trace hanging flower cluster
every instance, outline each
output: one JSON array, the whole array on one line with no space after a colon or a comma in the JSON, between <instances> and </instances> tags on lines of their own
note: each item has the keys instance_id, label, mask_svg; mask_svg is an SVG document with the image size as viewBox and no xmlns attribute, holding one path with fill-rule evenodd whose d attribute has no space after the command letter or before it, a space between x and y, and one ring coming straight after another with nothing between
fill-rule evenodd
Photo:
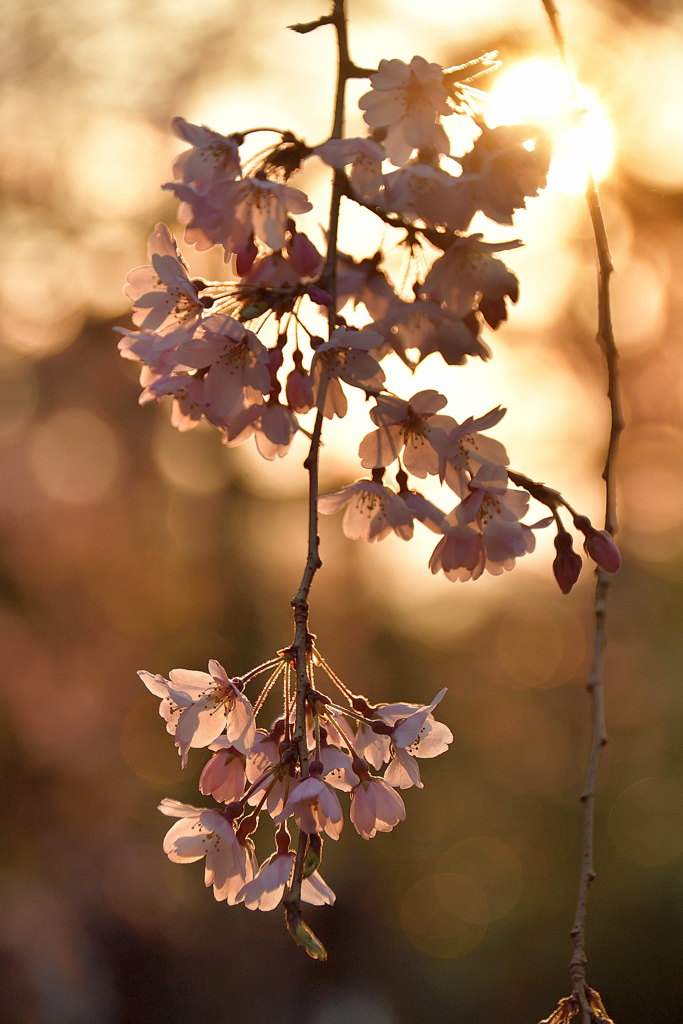
<instances>
[{"instance_id":1,"label":"hanging flower cluster","mask_svg":"<svg viewBox=\"0 0 683 1024\"><path fill-rule=\"evenodd\" d=\"M217 803L213 808L200 808L164 798L158 810L178 820L165 835L164 850L173 862L186 863L206 858L205 881L217 900L269 912L282 902L293 877L297 855L305 860L299 900L314 905L332 905L336 896L319 873L325 836L337 841L345 824L339 794L348 794L350 823L365 840L391 830L405 818L405 806L398 790L422 786L418 759L434 757L444 752L453 739L450 729L435 720L433 712L447 691L442 690L428 706L405 703L375 704L349 691L310 640L306 672L309 683L306 699L304 735L298 735L292 670L296 655L291 648L240 677L231 678L217 661L209 661L208 672L174 669L168 679L142 670L139 674L145 685L161 701L159 711L186 767L190 748L207 748L214 753L201 772L198 789ZM257 716L278 679L283 681L284 709L269 729L257 728ZM259 862L253 837L263 817L270 844L268 855ZM341 705L315 687L315 669L324 673L341 694ZM253 707L245 691L253 681L264 674L269 674ZM297 851L292 847L289 825L295 825L306 840Z\"/></svg>"},{"instance_id":2,"label":"hanging flower cluster","mask_svg":"<svg viewBox=\"0 0 683 1024\"><path fill-rule=\"evenodd\" d=\"M129 273L125 290L132 303L134 329L120 329L120 355L140 363L141 404L171 399L171 423L184 432L207 420L229 447L253 441L267 461L286 456L299 430L313 438L308 462L317 460L324 421L347 415L349 388L366 395L372 427L359 444L360 478L330 495L312 493L312 515L343 510L345 535L374 543L392 534L409 541L417 521L436 535L429 569L458 582L507 571L535 547L535 530L556 524L554 573L563 592L569 592L582 566L558 511L568 509L588 555L609 573L619 566L619 554L610 536L573 510L559 493L512 470L503 444L487 434L505 415L502 407L458 420L445 412L447 396L431 388L401 399L389 388L383 362L392 352L411 368L430 357L454 366L491 356L486 333L498 329L518 297L518 280L497 254L521 245L517 239L492 244L468 229L477 211L503 226L544 186L549 162L548 142L536 126L489 128L472 105L468 66L447 70L416 55L409 63L385 59L368 76L371 88L360 99L368 137L333 137L312 147L286 130L258 157L244 158L246 141L259 128L226 135L177 117L173 129L188 146L173 163L173 181L162 186L177 198L185 243L201 251L219 246L228 269L224 280L210 282L193 274L167 226L158 223L149 239L149 264ZM422 786L417 759L442 754L453 737L432 715L444 691L429 705L373 704L347 690L313 645L307 629L307 589L320 561L312 546L300 593L293 601L298 640L275 659L237 679L212 660L208 673L176 669L168 679L142 671L143 683L161 700L160 712L185 764L191 747L208 748L214 753L201 774L200 790L218 803L210 810L164 799L159 810L176 819L163 845L174 862L206 860L206 880L219 900L268 911L283 901L290 933L314 957L325 953L301 917L301 903L331 904L335 896L318 872L324 836L337 840L344 824L339 792L349 794L351 823L364 839L393 829L406 815L399 789ZM408 269L401 286L391 279L381 248L361 258L337 251L335 217L326 236L311 240L300 220L313 206L291 179L308 160L331 167L337 213L351 202L374 214L384 233L406 249ZM478 134L469 152L454 155L444 122L466 116ZM283 681L280 717L266 730L255 719L277 679ZM439 481L451 499L442 511L415 486L429 477ZM271 821L271 846L266 860L257 860L253 836L262 818ZM326 673L347 703L342 707L318 690L312 677L316 667ZM531 497L548 507L550 516L531 524L523 523ZM262 671L271 673L253 707L244 690ZM475 76L491 62L489 55L473 63ZM329 321L325 339L319 335L321 311ZM316 417L313 431L301 420L310 412ZM291 826L300 832L292 847Z\"/></svg>"},{"instance_id":3,"label":"hanging flower cluster","mask_svg":"<svg viewBox=\"0 0 683 1024\"><path fill-rule=\"evenodd\" d=\"M326 418L343 417L348 409L346 388L358 388L376 400L370 415L377 428L360 443L361 466L371 475L319 501L325 514L346 506L344 529L348 536L376 542L392 532L409 540L416 519L441 536L429 564L452 580L477 579L485 569L497 575L535 547L534 529L551 524L552 517L528 526L520 522L528 508L528 492L511 490L504 446L483 433L502 419L503 408L461 422L440 413L448 399L434 391L422 391L405 401L390 394L381 361L391 351L412 366L436 352L451 366L471 356L487 359L491 353L482 336L484 325L495 330L507 317L507 302L518 300L518 279L494 253L521 245L517 240L494 244L464 233L478 209L498 224L511 224L513 213L544 186L549 158L547 140L532 126L489 128L475 115L479 136L469 152L453 157L442 119L462 112L462 87L453 74L417 56L409 63L382 60L360 105L371 131L369 138L332 139L312 148L286 131L252 174L241 168L240 151L248 132L226 136L176 117L174 131L191 146L174 162L174 181L164 186L179 198L186 242L201 250L221 245L233 276L224 283L193 278L171 232L160 223L149 238L150 265L131 271L126 287L138 331L122 330L121 355L142 362L140 403L172 398L172 423L181 431L191 430L203 418L218 429L226 446L240 445L253 436L260 455L270 460L286 455L306 413L319 407ZM323 256L294 218L312 209L308 198L288 180L308 159L320 159L344 174L347 199L372 209L383 222L402 230L417 265L430 268L398 291L382 267L382 251L359 261L343 254ZM408 476L422 478L435 475L461 500L451 511L440 511L409 485ZM332 304L336 295L336 325L326 342L306 326L306 319ZM556 576L565 592L578 563L560 530ZM385 470L396 462L398 490L384 483ZM356 311L355 325L346 307Z\"/></svg>"}]
</instances>

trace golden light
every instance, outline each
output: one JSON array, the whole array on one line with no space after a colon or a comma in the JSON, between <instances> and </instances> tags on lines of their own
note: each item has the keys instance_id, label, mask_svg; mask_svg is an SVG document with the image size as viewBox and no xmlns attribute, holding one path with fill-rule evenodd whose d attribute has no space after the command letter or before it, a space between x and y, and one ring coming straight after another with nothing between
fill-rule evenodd
<instances>
[{"instance_id":1,"label":"golden light","mask_svg":"<svg viewBox=\"0 0 683 1024\"><path fill-rule=\"evenodd\" d=\"M532 123L541 127L549 134L553 145L553 155L548 182L549 189L570 194L585 191L589 168L598 181L608 173L614 160L614 135L607 113L589 88L579 86L578 95L581 111L575 112L571 84L561 64L550 60L532 58L512 65L501 74L491 92L486 114L487 123L491 126Z\"/></svg>"}]
</instances>

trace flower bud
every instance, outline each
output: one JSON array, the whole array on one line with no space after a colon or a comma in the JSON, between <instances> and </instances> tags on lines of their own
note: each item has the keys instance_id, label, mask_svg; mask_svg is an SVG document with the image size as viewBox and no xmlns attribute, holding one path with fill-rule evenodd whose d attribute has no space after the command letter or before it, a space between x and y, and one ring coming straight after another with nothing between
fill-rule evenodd
<instances>
[{"instance_id":1,"label":"flower bud","mask_svg":"<svg viewBox=\"0 0 683 1024\"><path fill-rule=\"evenodd\" d=\"M300 912L296 906L289 904L285 900L285 915L287 928L295 943L305 951L308 956L315 960L327 960L327 952L324 946L302 918Z\"/></svg>"},{"instance_id":2,"label":"flower bud","mask_svg":"<svg viewBox=\"0 0 683 1024\"><path fill-rule=\"evenodd\" d=\"M621 565L621 554L611 535L605 530L596 530L586 516L575 516L574 525L585 535L584 549L600 568L607 572L613 573L617 572Z\"/></svg>"},{"instance_id":3,"label":"flower bud","mask_svg":"<svg viewBox=\"0 0 683 1024\"><path fill-rule=\"evenodd\" d=\"M288 375L286 383L286 394L288 406L295 412L300 413L307 413L314 405L314 399L309 373L300 365L294 368Z\"/></svg>"},{"instance_id":4,"label":"flower bud","mask_svg":"<svg viewBox=\"0 0 683 1024\"><path fill-rule=\"evenodd\" d=\"M257 258L258 252L257 248L255 244L253 235L252 234L243 249L236 253L235 267L236 273L240 276L246 275L251 268Z\"/></svg>"},{"instance_id":5,"label":"flower bud","mask_svg":"<svg viewBox=\"0 0 683 1024\"><path fill-rule=\"evenodd\" d=\"M557 554L553 562L553 573L562 592L568 594L578 579L582 566L582 558L573 550L571 535L562 529L555 538L554 542Z\"/></svg>"},{"instance_id":6,"label":"flower bud","mask_svg":"<svg viewBox=\"0 0 683 1024\"><path fill-rule=\"evenodd\" d=\"M323 261L321 255L313 244L305 234L293 231L286 245L287 253L291 264L301 279L313 279L317 277L322 269Z\"/></svg>"},{"instance_id":7,"label":"flower bud","mask_svg":"<svg viewBox=\"0 0 683 1024\"><path fill-rule=\"evenodd\" d=\"M606 530L594 531L587 536L584 545L585 551L597 564L600 568L607 572L613 573L617 572L621 565L621 554L611 535Z\"/></svg>"}]
</instances>

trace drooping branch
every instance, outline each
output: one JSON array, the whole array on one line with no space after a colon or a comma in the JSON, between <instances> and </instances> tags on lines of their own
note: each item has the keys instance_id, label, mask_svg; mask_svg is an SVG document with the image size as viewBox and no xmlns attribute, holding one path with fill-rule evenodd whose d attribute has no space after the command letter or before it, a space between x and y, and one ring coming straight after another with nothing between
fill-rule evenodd
<instances>
[{"instance_id":1,"label":"drooping branch","mask_svg":"<svg viewBox=\"0 0 683 1024\"><path fill-rule=\"evenodd\" d=\"M594 604L594 636L592 662L587 688L591 700L592 740L585 785L581 798L583 809L583 836L579 885L575 912L571 935L573 946L570 969L574 999L578 1002L581 1024L588 1024L603 1017L595 1011L594 993L587 984L586 925L589 889L596 876L594 862L594 815L596 782L602 749L607 742L603 696L603 662L606 645L607 598L610 585L610 575L598 568ZM623 423L619 389L618 356L611 316L610 282L613 269L597 183L589 169L586 198L594 235L598 267L598 319L596 339L604 355L607 379L607 392L610 408L610 431L602 476L605 484L605 530L612 536L617 530L615 466L618 445ZM578 91L557 9L553 0L541 0L549 21L552 33L572 86L575 102L578 108Z\"/></svg>"},{"instance_id":2,"label":"drooping branch","mask_svg":"<svg viewBox=\"0 0 683 1024\"><path fill-rule=\"evenodd\" d=\"M292 649L296 682L294 739L297 746L302 779L309 774L306 728L307 697L311 685L309 664L312 651L312 635L309 628L309 596L315 574L322 564L319 552L318 511L319 456L328 379L323 371L317 396L317 412L309 450L304 466L309 476L307 557L299 588L291 603L294 612L295 634ZM307 853L310 845L308 836L300 829L292 880L284 899L286 923L292 937L313 959L325 959L326 951L304 922L301 913L301 885L307 869ZM338 65L334 112L331 139L342 139L344 126L344 106L346 82L358 72L349 57L345 5L344 0L333 0L332 14L306 27L294 26L296 31L310 31L323 25L334 24L337 39ZM327 259L322 277L331 297L329 312L329 335L334 331L337 302L337 246L339 217L344 178L343 172L334 171L329 218Z\"/></svg>"}]
</instances>

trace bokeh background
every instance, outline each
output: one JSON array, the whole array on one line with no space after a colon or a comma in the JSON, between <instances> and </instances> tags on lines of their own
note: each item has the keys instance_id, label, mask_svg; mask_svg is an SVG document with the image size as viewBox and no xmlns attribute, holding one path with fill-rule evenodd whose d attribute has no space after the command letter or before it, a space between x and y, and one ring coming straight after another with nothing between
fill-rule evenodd
<instances>
[{"instance_id":1,"label":"bokeh background","mask_svg":"<svg viewBox=\"0 0 683 1024\"><path fill-rule=\"evenodd\" d=\"M210 656L241 672L290 641L290 608L306 552L302 447L274 466L245 448L227 451L209 429L182 436L169 428L166 408L139 408L135 367L118 359L112 326L130 323L121 288L127 270L146 261L146 238L156 219L174 223L175 205L159 188L180 145L168 129L175 113L228 132L259 124L289 127L313 144L326 138L333 84L332 32L297 37L284 27L325 10L314 0L271 2L133 0L6 0L2 21L0 321L0 593L3 831L0 883L0 1019L14 1024L191 1024L198 1020L336 1024L421 1024L428 1021L527 1024L547 1015L568 988L569 937L579 865L581 791L590 738L586 675L590 657L592 580L588 570L571 596L562 598L551 576L548 542L505 577L454 586L427 573L432 538L354 546L334 517L321 522L324 568L313 589L313 625L326 656L351 687L377 700L426 700L448 685L441 713L456 736L450 754L424 766L425 790L405 793L409 817L397 831L365 844L348 825L340 844L327 843L325 873L339 902L311 916L331 955L327 965L313 964L291 945L279 917L216 904L201 884L201 866L171 866L160 849L169 822L154 811L161 796L195 801L199 754L184 774L136 669L203 668ZM605 209L615 262L614 300L627 422L619 463L622 568L611 595L605 696L610 736L599 779L597 871L589 912L590 977L616 1021L679 1022L683 925L682 605L683 601L683 359L681 345L683 230L683 20L678 0L565 0L561 9L579 74L597 106ZM584 203L558 164L554 186L517 217L514 232L488 225L489 238L521 236L528 245L509 259L521 277L522 299L492 342L491 364L452 369L450 411L462 417L503 402L511 411L498 429L516 467L559 488L597 522L601 514L600 472L607 420L603 370L594 337L595 263ZM360 65L419 53L448 67L496 47L505 67L487 84L501 100L501 76L532 58L555 59L540 3L529 1L350 0L352 54ZM352 416L325 452L324 486L332 489L352 479L362 420ZM380 240L353 223L342 243L370 255ZM544 98L551 88L537 65L530 96ZM428 360L414 389L434 383Z\"/></svg>"}]
</instances>

